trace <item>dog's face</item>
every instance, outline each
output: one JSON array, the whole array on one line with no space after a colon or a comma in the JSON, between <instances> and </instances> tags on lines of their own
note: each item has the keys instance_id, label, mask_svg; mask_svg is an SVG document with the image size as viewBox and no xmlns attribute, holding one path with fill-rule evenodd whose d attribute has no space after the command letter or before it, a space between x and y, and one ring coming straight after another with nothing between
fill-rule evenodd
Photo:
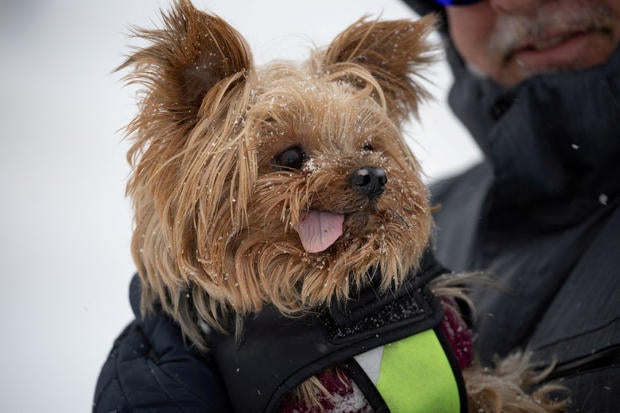
<instances>
[{"instance_id":1,"label":"dog's face","mask_svg":"<svg viewBox=\"0 0 620 413\"><path fill-rule=\"evenodd\" d=\"M386 285L399 280L417 261L428 236L429 222L426 190L418 176L418 166L400 135L398 126L368 89L361 90L345 82L309 75L302 70L282 65L278 69L268 68L259 84L255 105L248 110L248 117L253 124L247 134L255 138L258 174L248 208L249 221L248 236L240 240L242 249L246 242L251 250L257 249L246 263L255 265L248 273L259 274L269 301L288 311L323 304L333 298L346 298L349 286L366 282L370 268L379 268ZM286 72L285 76L279 77L277 72Z\"/></svg>"},{"instance_id":2,"label":"dog's face","mask_svg":"<svg viewBox=\"0 0 620 413\"><path fill-rule=\"evenodd\" d=\"M136 226L132 248L143 283L143 306L157 301L182 324L189 336L199 342L195 315L216 326L231 312L240 315L259 310L264 303L272 303L284 313L296 313L348 297L350 286L359 287L368 281L370 270L379 270L383 288L399 282L418 261L429 236L430 220L426 189L419 178L419 168L401 134L401 123L415 111L423 92L411 79L418 67L429 60L425 38L433 21L357 22L302 65L280 62L256 70L246 44L238 33L219 18L197 11L188 1L179 1L171 13L164 16L165 29L137 32L153 44L131 56L124 66L136 65L129 79L147 85L140 113L127 129L135 138L129 157L135 167L127 190L135 205Z\"/></svg>"}]
</instances>

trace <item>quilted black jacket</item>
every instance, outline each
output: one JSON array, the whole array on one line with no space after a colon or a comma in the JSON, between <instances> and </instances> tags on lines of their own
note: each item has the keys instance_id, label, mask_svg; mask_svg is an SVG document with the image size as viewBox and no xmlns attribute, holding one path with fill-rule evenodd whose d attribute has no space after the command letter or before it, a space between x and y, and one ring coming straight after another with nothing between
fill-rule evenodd
<instances>
[{"instance_id":1,"label":"quilted black jacket","mask_svg":"<svg viewBox=\"0 0 620 413\"><path fill-rule=\"evenodd\" d=\"M95 392L93 412L104 413L144 413L148 412L171 413L213 413L230 411L226 394L218 375L207 356L200 354L184 342L178 326L160 312L142 320L139 310L140 284L139 279L135 275L130 286L130 300L136 319L128 325L117 339L100 373Z\"/></svg>"}]
</instances>

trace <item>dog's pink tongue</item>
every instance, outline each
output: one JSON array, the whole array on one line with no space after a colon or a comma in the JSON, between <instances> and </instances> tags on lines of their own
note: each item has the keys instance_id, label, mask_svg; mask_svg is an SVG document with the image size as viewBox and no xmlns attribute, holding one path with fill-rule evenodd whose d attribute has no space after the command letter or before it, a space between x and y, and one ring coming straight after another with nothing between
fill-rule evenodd
<instances>
[{"instance_id":1,"label":"dog's pink tongue","mask_svg":"<svg viewBox=\"0 0 620 413\"><path fill-rule=\"evenodd\" d=\"M343 226L344 216L327 212L313 211L309 211L302 219L300 223L296 228L299 234L303 246L306 251L311 253L315 253L323 251L333 244L343 233Z\"/></svg>"}]
</instances>

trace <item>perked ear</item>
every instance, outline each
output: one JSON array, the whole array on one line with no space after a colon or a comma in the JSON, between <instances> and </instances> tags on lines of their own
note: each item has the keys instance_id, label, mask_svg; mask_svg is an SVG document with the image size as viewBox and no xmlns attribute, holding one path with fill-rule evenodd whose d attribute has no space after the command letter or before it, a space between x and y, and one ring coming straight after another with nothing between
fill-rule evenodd
<instances>
[{"instance_id":1,"label":"perked ear","mask_svg":"<svg viewBox=\"0 0 620 413\"><path fill-rule=\"evenodd\" d=\"M418 102L429 95L413 78L421 77L420 69L434 61L433 49L427 41L428 34L436 27L436 18L432 15L428 15L416 21L407 20L385 21L369 21L362 19L352 25L336 37L326 50L323 60L324 70L329 73L346 72L346 67L352 64L361 66L369 72L381 88L387 109L392 118L400 122L413 113L417 115ZM344 80L352 80L350 76Z\"/></svg>"},{"instance_id":2,"label":"perked ear","mask_svg":"<svg viewBox=\"0 0 620 413\"><path fill-rule=\"evenodd\" d=\"M134 72L127 76L128 83L139 83L147 88L143 108L150 107L154 112L172 115L176 123L194 119L207 93L222 80L228 79L226 88L243 79L252 68L252 57L246 42L238 32L220 18L197 10L189 0L176 0L171 11L162 14L163 28L153 30L134 28L133 35L149 42L151 46L136 50L117 70L134 65Z\"/></svg>"}]
</instances>

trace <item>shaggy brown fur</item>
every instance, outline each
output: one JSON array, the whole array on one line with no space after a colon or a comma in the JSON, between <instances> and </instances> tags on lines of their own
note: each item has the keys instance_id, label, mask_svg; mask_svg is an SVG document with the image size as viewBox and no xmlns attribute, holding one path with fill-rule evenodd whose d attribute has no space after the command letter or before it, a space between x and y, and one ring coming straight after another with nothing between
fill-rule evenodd
<instances>
[{"instance_id":1,"label":"shaggy brown fur","mask_svg":"<svg viewBox=\"0 0 620 413\"><path fill-rule=\"evenodd\" d=\"M327 304L332 298L347 299L350 286L364 286L369 268L379 268L384 290L399 285L411 269L415 268L429 237L431 222L427 190L421 181L419 165L401 135L401 123L415 112L425 93L414 80L420 68L432 60L425 38L435 23L431 16L415 22L405 20L384 22L360 20L340 34L326 49L315 51L305 64L278 62L257 70L245 40L221 18L197 10L186 0L178 0L171 11L163 16L163 29L135 30L136 35L149 41L150 46L135 51L120 68L134 67L127 81L145 86L138 116L126 128L134 143L127 155L133 170L127 189L135 210L135 229L131 247L143 285L142 307L146 314L156 302L180 324L185 335L201 350L206 346L200 328L201 321L221 330L231 321L260 310L265 303L273 303L283 314L294 315ZM325 211L344 216L343 234L325 251L310 253L303 248L297 229L308 211ZM350 172L369 165L385 170L388 182L381 196L373 200L351 187ZM292 148L302 157L298 165L291 166L279 161ZM483 405L503 410L495 395ZM484 372L472 375L492 383ZM305 385L306 394L312 394L312 385Z\"/></svg>"}]
</instances>

